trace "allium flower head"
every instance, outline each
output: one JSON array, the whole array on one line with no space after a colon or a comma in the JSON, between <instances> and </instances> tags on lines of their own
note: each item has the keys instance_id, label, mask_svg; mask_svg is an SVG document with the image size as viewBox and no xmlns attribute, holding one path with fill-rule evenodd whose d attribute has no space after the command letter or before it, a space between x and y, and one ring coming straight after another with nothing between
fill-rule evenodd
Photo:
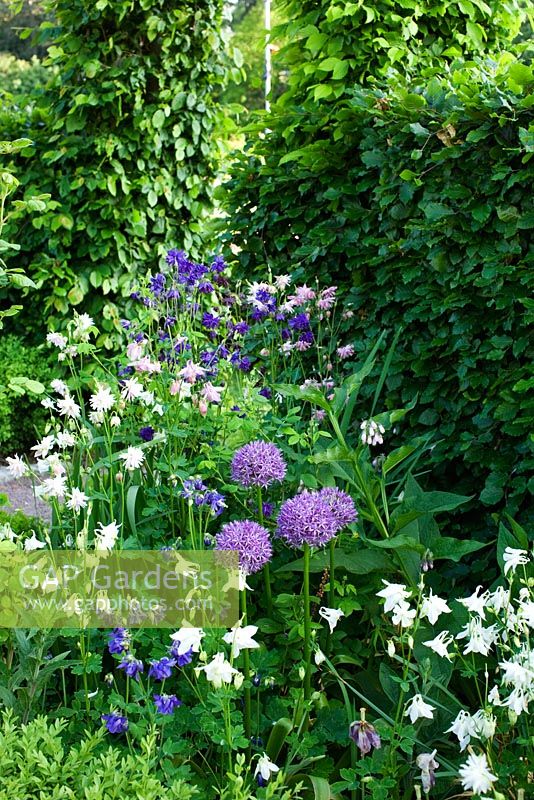
<instances>
[{"instance_id":1,"label":"allium flower head","mask_svg":"<svg viewBox=\"0 0 534 800\"><path fill-rule=\"evenodd\" d=\"M299 548L306 543L311 546L320 547L324 545L339 532L339 523L331 509L322 498L320 492L303 491L283 504L279 512L277 534L293 548Z\"/></svg>"},{"instance_id":2,"label":"allium flower head","mask_svg":"<svg viewBox=\"0 0 534 800\"><path fill-rule=\"evenodd\" d=\"M259 571L272 557L272 545L268 531L258 523L248 520L230 522L224 525L216 537L216 549L220 551L227 550L234 550L238 552L240 568L248 575Z\"/></svg>"},{"instance_id":3,"label":"allium flower head","mask_svg":"<svg viewBox=\"0 0 534 800\"><path fill-rule=\"evenodd\" d=\"M324 503L328 506L338 523L340 530L356 520L358 515L352 498L346 493L335 487L327 487L320 490L319 494Z\"/></svg>"},{"instance_id":4,"label":"allium flower head","mask_svg":"<svg viewBox=\"0 0 534 800\"><path fill-rule=\"evenodd\" d=\"M240 448L234 455L231 466L232 479L245 487L255 486L266 487L276 481L283 481L286 471L286 465L281 452L275 444L258 440L250 443Z\"/></svg>"}]
</instances>

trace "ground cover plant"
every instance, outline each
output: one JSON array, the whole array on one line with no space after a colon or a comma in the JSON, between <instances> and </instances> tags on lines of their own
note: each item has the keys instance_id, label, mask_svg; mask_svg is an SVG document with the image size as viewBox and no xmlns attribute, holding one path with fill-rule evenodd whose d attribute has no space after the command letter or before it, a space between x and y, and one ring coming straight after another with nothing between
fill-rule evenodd
<instances>
[{"instance_id":1,"label":"ground cover plant","mask_svg":"<svg viewBox=\"0 0 534 800\"><path fill-rule=\"evenodd\" d=\"M40 398L51 416L44 437L33 447L38 469L19 454L7 459L12 477L33 474L38 494L53 506L52 524L45 530L7 530L2 548L30 553L54 549L101 551L140 549L237 551L240 565L241 618L231 631L183 625L173 633L146 628L4 631L1 699L35 735L44 735L43 723L30 721L44 710L60 722L52 737L56 749L63 729L80 749L87 734L98 752L111 743L113 750L100 756L100 773L128 758L134 781L162 781L172 796L190 796L194 790L213 798L291 797L446 798L464 792L477 798L529 796L532 740L528 710L534 696L532 564L527 532L511 518L500 519L489 542L451 537L439 528L443 514L471 500L466 496L420 488L432 440L426 435L390 448L391 437L403 437L416 400L399 409L384 409L384 389L399 337L379 336L370 351L354 362L354 346L344 338L343 321L353 312L334 286L305 285L286 273L257 282L236 282L221 255L201 264L172 248L162 269L153 271L132 295L134 311L120 322L123 347L111 358L98 345L98 324L86 314L74 314L65 331L50 331L45 338L66 372L65 379L53 379ZM497 553L499 576L486 586L452 580L451 567L488 548ZM377 367L378 375L369 401L361 391Z\"/></svg>"}]
</instances>

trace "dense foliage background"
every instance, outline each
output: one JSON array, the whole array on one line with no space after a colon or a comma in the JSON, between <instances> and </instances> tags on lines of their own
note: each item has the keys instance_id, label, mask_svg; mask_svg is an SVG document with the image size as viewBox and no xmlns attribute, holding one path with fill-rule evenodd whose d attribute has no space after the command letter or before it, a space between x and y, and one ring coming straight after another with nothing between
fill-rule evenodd
<instances>
[{"instance_id":1,"label":"dense foliage background","mask_svg":"<svg viewBox=\"0 0 534 800\"><path fill-rule=\"evenodd\" d=\"M234 166L230 189L228 238L240 248L239 262L245 274L270 268L276 273L286 271L288 263L298 265L303 275L349 287L354 314L346 333L360 353L384 330L403 330L387 384L391 408L417 398L417 409L406 422L413 433L434 432L434 460L443 485L461 485L491 507L504 501L513 509L526 509L531 493L533 403L526 398L532 382L528 329L532 319L532 262L531 235L534 219L531 194L533 134L532 90L534 82L528 51L467 60L452 57L497 45L504 33L504 17L512 8L498 5L483 39L475 35L470 4L449 4L439 26L406 17L368 14L367 36L358 40L361 8L323 3L299 14L296 4L286 30L289 42L282 54L292 66L289 88L267 117L248 129L248 147ZM395 63L409 73L418 64L419 76L379 76ZM411 37L391 49L412 20ZM391 21L389 50L385 51L386 21ZM507 33L512 39L520 25L517 17ZM360 88L371 70L376 78ZM443 50L440 39L456 44Z\"/></svg>"}]
</instances>

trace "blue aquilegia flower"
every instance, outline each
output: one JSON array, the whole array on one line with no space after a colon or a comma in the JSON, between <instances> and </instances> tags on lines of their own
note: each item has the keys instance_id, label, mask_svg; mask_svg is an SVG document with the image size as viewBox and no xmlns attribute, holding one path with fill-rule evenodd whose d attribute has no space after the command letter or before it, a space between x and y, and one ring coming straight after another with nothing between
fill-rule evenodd
<instances>
[{"instance_id":1,"label":"blue aquilegia flower","mask_svg":"<svg viewBox=\"0 0 534 800\"><path fill-rule=\"evenodd\" d=\"M127 718L116 711L112 711L110 714L101 714L101 719L105 724L108 731L112 734L122 734L128 730L128 722Z\"/></svg>"},{"instance_id":2,"label":"blue aquilegia flower","mask_svg":"<svg viewBox=\"0 0 534 800\"><path fill-rule=\"evenodd\" d=\"M193 649L191 648L186 652L181 654L179 653L180 643L179 641L173 641L173 644L169 647L168 651L171 657L175 662L177 667L182 667L187 665L192 662L193 656Z\"/></svg>"},{"instance_id":3,"label":"blue aquilegia flower","mask_svg":"<svg viewBox=\"0 0 534 800\"><path fill-rule=\"evenodd\" d=\"M125 674L134 679L139 680L139 676L144 670L144 666L142 661L136 658L131 654L127 654L118 665L118 668L124 670Z\"/></svg>"},{"instance_id":4,"label":"blue aquilegia flower","mask_svg":"<svg viewBox=\"0 0 534 800\"><path fill-rule=\"evenodd\" d=\"M124 628L115 628L109 635L108 649L111 654L122 654L129 649L130 643L130 634L128 630Z\"/></svg>"},{"instance_id":5,"label":"blue aquilegia flower","mask_svg":"<svg viewBox=\"0 0 534 800\"><path fill-rule=\"evenodd\" d=\"M176 695L172 694L171 695L163 694L162 695L154 694L153 697L156 709L160 713L166 715L171 715L174 711L174 709L182 705L182 701L178 699Z\"/></svg>"},{"instance_id":6,"label":"blue aquilegia flower","mask_svg":"<svg viewBox=\"0 0 534 800\"><path fill-rule=\"evenodd\" d=\"M275 481L282 482L286 473L286 465L281 451L274 443L256 440L240 448L234 455L231 466L231 475L233 480L247 488L253 486L266 487Z\"/></svg>"},{"instance_id":7,"label":"blue aquilegia flower","mask_svg":"<svg viewBox=\"0 0 534 800\"><path fill-rule=\"evenodd\" d=\"M176 664L175 660L164 655L162 658L156 661L152 661L149 670L148 675L156 680L163 680L169 678L172 674L172 669Z\"/></svg>"},{"instance_id":8,"label":"blue aquilegia flower","mask_svg":"<svg viewBox=\"0 0 534 800\"><path fill-rule=\"evenodd\" d=\"M139 431L139 435L143 442L149 442L153 440L155 432L151 426L144 426Z\"/></svg>"}]
</instances>

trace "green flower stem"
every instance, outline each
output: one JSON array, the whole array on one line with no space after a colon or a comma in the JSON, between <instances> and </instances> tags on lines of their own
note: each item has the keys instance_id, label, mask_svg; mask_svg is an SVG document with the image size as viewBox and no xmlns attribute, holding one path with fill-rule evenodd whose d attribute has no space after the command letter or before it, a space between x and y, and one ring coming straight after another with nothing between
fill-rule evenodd
<instances>
[{"instance_id":1,"label":"green flower stem","mask_svg":"<svg viewBox=\"0 0 534 800\"><path fill-rule=\"evenodd\" d=\"M273 612L272 594L269 563L267 562L263 568L263 573L265 593L267 616L271 619ZM259 524L263 526L264 522L263 508L262 491L262 487L257 487L257 494L258 514Z\"/></svg>"},{"instance_id":2,"label":"green flower stem","mask_svg":"<svg viewBox=\"0 0 534 800\"><path fill-rule=\"evenodd\" d=\"M244 665L243 672L246 686L244 691L245 711L244 727L249 749L250 749L251 731L251 699L250 678L250 665L248 649L243 649L243 659ZM247 623L247 607L246 588L240 592L241 602L242 623L244 627Z\"/></svg>"},{"instance_id":3,"label":"green flower stem","mask_svg":"<svg viewBox=\"0 0 534 800\"><path fill-rule=\"evenodd\" d=\"M304 564L303 583L304 605L304 657L305 665L304 688L304 697L306 704L310 700L311 694L311 636L310 613L310 590L309 586L310 564L310 547L308 543L304 543Z\"/></svg>"}]
</instances>

